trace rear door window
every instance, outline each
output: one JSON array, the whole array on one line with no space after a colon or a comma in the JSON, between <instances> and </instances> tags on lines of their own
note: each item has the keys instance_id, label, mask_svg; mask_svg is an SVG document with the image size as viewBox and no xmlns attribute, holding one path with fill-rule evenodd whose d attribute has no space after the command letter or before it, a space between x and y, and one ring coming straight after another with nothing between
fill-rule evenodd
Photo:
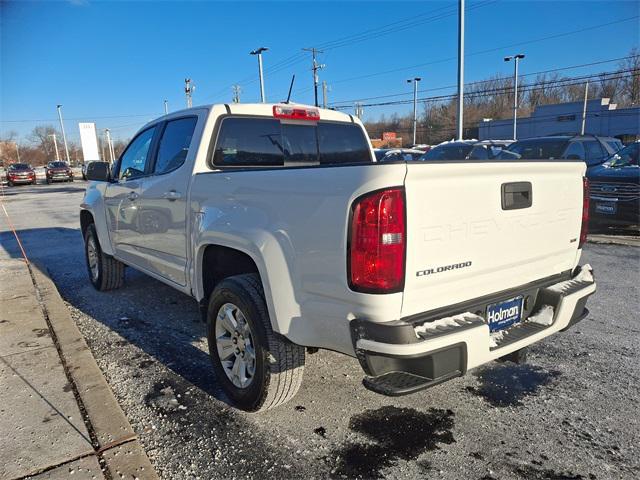
<instances>
[{"instance_id":1,"label":"rear door window","mask_svg":"<svg viewBox=\"0 0 640 480\"><path fill-rule=\"evenodd\" d=\"M581 142L570 142L570 143L564 155L564 159L585 160L585 150Z\"/></svg>"},{"instance_id":2,"label":"rear door window","mask_svg":"<svg viewBox=\"0 0 640 480\"><path fill-rule=\"evenodd\" d=\"M281 122L276 119L231 117L223 120L218 137L213 159L214 165L235 167L308 166L323 164L371 163L372 159L368 143L362 129L356 124L324 122L306 124L299 122Z\"/></svg>"},{"instance_id":3,"label":"rear door window","mask_svg":"<svg viewBox=\"0 0 640 480\"><path fill-rule=\"evenodd\" d=\"M154 168L154 173L159 174L167 173L180 167L185 161L197 122L197 117L189 117L170 121L167 123L159 143L158 152Z\"/></svg>"}]
</instances>

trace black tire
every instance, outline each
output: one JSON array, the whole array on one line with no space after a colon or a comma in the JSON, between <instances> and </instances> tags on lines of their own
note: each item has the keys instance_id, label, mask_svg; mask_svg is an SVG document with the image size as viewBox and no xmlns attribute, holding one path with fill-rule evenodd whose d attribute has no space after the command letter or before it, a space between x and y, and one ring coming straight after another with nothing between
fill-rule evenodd
<instances>
[{"instance_id":1,"label":"black tire","mask_svg":"<svg viewBox=\"0 0 640 480\"><path fill-rule=\"evenodd\" d=\"M46 182L47 184L51 184L51 180L48 178L47 177Z\"/></svg>"},{"instance_id":2,"label":"black tire","mask_svg":"<svg viewBox=\"0 0 640 480\"><path fill-rule=\"evenodd\" d=\"M15 184L11 181L8 181L7 184L9 187L13 187L14 185Z\"/></svg>"},{"instance_id":3,"label":"black tire","mask_svg":"<svg viewBox=\"0 0 640 480\"><path fill-rule=\"evenodd\" d=\"M295 396L302 382L305 359L305 349L274 333L272 329L261 282L258 274L244 274L230 277L220 282L211 295L207 312L207 325L209 350L215 374L225 393L236 407L249 412L265 411L287 402ZM220 308L227 303L232 303L240 309L251 330L255 355L255 371L250 384L244 388L234 385L225 371L217 351L216 336L216 324Z\"/></svg>"},{"instance_id":4,"label":"black tire","mask_svg":"<svg viewBox=\"0 0 640 480\"><path fill-rule=\"evenodd\" d=\"M90 223L85 232L85 257L89 279L96 290L105 291L119 288L123 285L125 274L125 265L121 262L103 252L100 246L94 225ZM96 259L96 272L94 273L90 264L89 255L91 241L95 247Z\"/></svg>"}]
</instances>

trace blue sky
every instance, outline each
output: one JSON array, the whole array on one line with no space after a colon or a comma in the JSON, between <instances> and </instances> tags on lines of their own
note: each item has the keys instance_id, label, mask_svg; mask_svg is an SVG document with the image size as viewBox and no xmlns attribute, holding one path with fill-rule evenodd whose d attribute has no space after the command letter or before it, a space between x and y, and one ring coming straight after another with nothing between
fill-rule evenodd
<instances>
[{"instance_id":1,"label":"blue sky","mask_svg":"<svg viewBox=\"0 0 640 480\"><path fill-rule=\"evenodd\" d=\"M62 104L68 136L77 141L77 121L96 121L98 128L111 128L115 137L127 138L145 122L163 113L163 99L167 99L171 110L184 107L183 78L191 76L196 86L194 104L231 101L231 84L242 83L242 102L258 101L257 61L247 53L258 46L270 47L264 57L267 100L284 100L292 73L297 76L292 100L311 103L313 98L310 56L301 54L301 47L316 46L368 31L359 42L352 37L327 48L319 58L327 67L319 73L330 84L329 102L411 91L405 80L415 75L424 78L420 88L434 88L456 84L457 20L457 1L379 2L375 1L309 2L79 2L1 2L0 132L14 130L24 136L37 124L56 124L56 104ZM522 52L528 56L521 64L522 74L626 56L640 41L639 4L635 1L535 1L467 0L465 81L481 80L496 73L510 74L513 65L502 62L503 55ZM570 76L615 69L615 62L560 72ZM367 108L364 117L377 118L381 113L406 112L411 106ZM627 18L632 20L542 41L535 40ZM278 62L290 58L290 62L273 71ZM431 94L446 94L452 90L437 90ZM523 41L527 44L506 47ZM386 75L380 72L399 69Z\"/></svg>"}]
</instances>

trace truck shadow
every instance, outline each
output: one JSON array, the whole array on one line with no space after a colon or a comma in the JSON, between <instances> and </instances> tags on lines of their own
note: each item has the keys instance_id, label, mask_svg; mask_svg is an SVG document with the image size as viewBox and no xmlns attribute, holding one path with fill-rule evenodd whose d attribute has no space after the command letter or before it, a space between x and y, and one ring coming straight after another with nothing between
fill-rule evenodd
<instances>
[{"instance_id":1,"label":"truck shadow","mask_svg":"<svg viewBox=\"0 0 640 480\"><path fill-rule=\"evenodd\" d=\"M541 387L551 384L562 372L555 370L546 370L541 367L528 364L518 365L506 362L505 363L483 367L474 373L479 382L478 387L470 386L466 387L467 391L483 398L494 407L521 406L525 397L536 394Z\"/></svg>"},{"instance_id":2,"label":"truck shadow","mask_svg":"<svg viewBox=\"0 0 640 480\"><path fill-rule=\"evenodd\" d=\"M29 229L17 231L29 259L35 267L45 269L56 285L61 295L71 308L89 316L120 336L124 342L134 345L172 371L208 394L225 403L229 403L216 382L208 353L202 349L206 333L205 325L201 320L197 304L193 299L156 280L130 268L126 272L126 283L123 289L106 292L97 292L89 283L85 266L82 235L80 229L56 228ZM13 258L21 258L22 255L12 232L0 232L0 257L4 251ZM123 362L128 361L116 355Z\"/></svg>"}]
</instances>

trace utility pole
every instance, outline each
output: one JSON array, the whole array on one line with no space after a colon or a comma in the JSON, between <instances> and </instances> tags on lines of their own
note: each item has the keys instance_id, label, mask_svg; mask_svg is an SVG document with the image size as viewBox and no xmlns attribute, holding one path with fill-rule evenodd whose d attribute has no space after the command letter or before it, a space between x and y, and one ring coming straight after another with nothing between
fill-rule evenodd
<instances>
[{"instance_id":1,"label":"utility pole","mask_svg":"<svg viewBox=\"0 0 640 480\"><path fill-rule=\"evenodd\" d=\"M356 117L360 119L361 119L364 113L364 108L362 104L358 102L357 101L354 105L354 112Z\"/></svg>"},{"instance_id":2,"label":"utility pole","mask_svg":"<svg viewBox=\"0 0 640 480\"><path fill-rule=\"evenodd\" d=\"M192 108L192 95L195 90L195 85L193 84L192 83L190 78L186 78L185 81L185 92L186 98L187 108Z\"/></svg>"},{"instance_id":3,"label":"utility pole","mask_svg":"<svg viewBox=\"0 0 640 480\"><path fill-rule=\"evenodd\" d=\"M317 64L317 54L324 52L315 48L303 48L302 51L308 51L312 53L312 68L314 88L314 103L317 108L318 104L318 81L319 79L317 73L318 70L325 68L325 64Z\"/></svg>"},{"instance_id":4,"label":"utility pole","mask_svg":"<svg viewBox=\"0 0 640 480\"><path fill-rule=\"evenodd\" d=\"M50 134L47 136L53 137L54 144L56 156L56 161L60 161L59 153L58 148L57 141L57 137L55 133L54 134Z\"/></svg>"},{"instance_id":5,"label":"utility pole","mask_svg":"<svg viewBox=\"0 0 640 480\"><path fill-rule=\"evenodd\" d=\"M327 82L323 80L322 85L323 103L323 108L327 109Z\"/></svg>"},{"instance_id":6,"label":"utility pole","mask_svg":"<svg viewBox=\"0 0 640 480\"><path fill-rule=\"evenodd\" d=\"M109 129L107 127L105 130L106 139L107 139L108 148L110 155L110 163L113 164L115 155L114 156L114 151Z\"/></svg>"},{"instance_id":7,"label":"utility pole","mask_svg":"<svg viewBox=\"0 0 640 480\"><path fill-rule=\"evenodd\" d=\"M17 142L14 142L16 147L17 159L18 163L20 163L20 159L19 146Z\"/></svg>"},{"instance_id":8,"label":"utility pole","mask_svg":"<svg viewBox=\"0 0 640 480\"><path fill-rule=\"evenodd\" d=\"M237 85L233 85L232 90L233 88L233 100L232 98L233 103L240 103L240 95L242 90L240 86L240 85L235 84Z\"/></svg>"},{"instance_id":9,"label":"utility pole","mask_svg":"<svg viewBox=\"0 0 640 480\"><path fill-rule=\"evenodd\" d=\"M58 114L62 133L65 150L66 160L68 164L70 164L70 160L68 147L66 137L63 120L61 110L62 105L58 103L57 108Z\"/></svg>"},{"instance_id":10,"label":"utility pole","mask_svg":"<svg viewBox=\"0 0 640 480\"><path fill-rule=\"evenodd\" d=\"M581 135L585 135L586 118L587 104L588 96L588 92L589 82L587 81L585 85L585 90L583 106L582 119L581 131Z\"/></svg>"},{"instance_id":11,"label":"utility pole","mask_svg":"<svg viewBox=\"0 0 640 480\"><path fill-rule=\"evenodd\" d=\"M513 119L513 139L517 141L517 119L518 97L517 89L518 85L518 70L519 60L525 58L525 54L517 54L503 58L506 63L514 59L514 96Z\"/></svg>"},{"instance_id":12,"label":"utility pole","mask_svg":"<svg viewBox=\"0 0 640 480\"><path fill-rule=\"evenodd\" d=\"M417 125L417 94L418 84L421 80L421 77L415 77L412 79L408 79L406 83L413 83L413 141L413 145L416 145Z\"/></svg>"},{"instance_id":13,"label":"utility pole","mask_svg":"<svg viewBox=\"0 0 640 480\"><path fill-rule=\"evenodd\" d=\"M250 52L250 55L254 55L258 57L259 77L260 91L260 95L261 103L265 103L266 101L265 93L264 88L263 65L262 58L262 53L269 50L265 47L261 47L257 49ZM240 102L235 102L238 103Z\"/></svg>"},{"instance_id":14,"label":"utility pole","mask_svg":"<svg viewBox=\"0 0 640 480\"><path fill-rule=\"evenodd\" d=\"M165 115L168 114L168 101L165 99L163 103L164 103L164 111Z\"/></svg>"},{"instance_id":15,"label":"utility pole","mask_svg":"<svg viewBox=\"0 0 640 480\"><path fill-rule=\"evenodd\" d=\"M458 94L457 129L457 139L462 141L463 137L464 105L464 27L465 5L465 0L459 0L458 25L458 74L457 78L458 82L458 86L457 90Z\"/></svg>"}]
</instances>

